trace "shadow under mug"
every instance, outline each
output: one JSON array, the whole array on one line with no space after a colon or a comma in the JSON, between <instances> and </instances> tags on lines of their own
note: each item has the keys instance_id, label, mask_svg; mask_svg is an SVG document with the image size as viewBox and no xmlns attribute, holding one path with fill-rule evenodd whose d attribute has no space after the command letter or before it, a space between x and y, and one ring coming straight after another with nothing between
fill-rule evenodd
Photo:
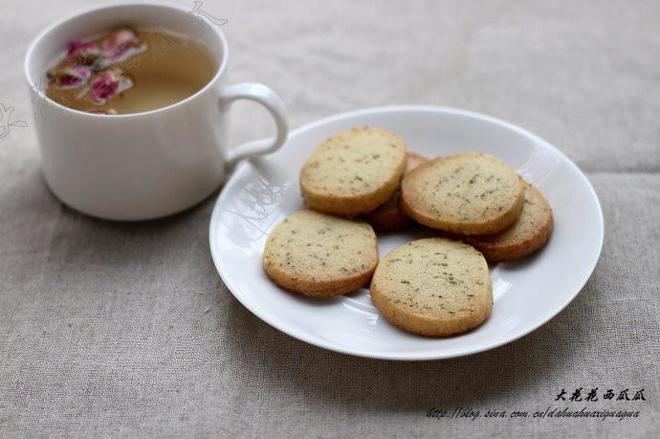
<instances>
[{"instance_id":1,"label":"shadow under mug","mask_svg":"<svg viewBox=\"0 0 660 439\"><path fill-rule=\"evenodd\" d=\"M284 144L288 131L283 102L272 90L262 84L248 83L226 86L224 82L228 53L227 43L221 30L204 18L180 6L156 3L129 3L94 9L56 23L36 37L26 54L25 71L29 85L35 123L42 156L42 166L46 181L53 193L69 206L86 214L111 220L147 220L173 214L194 205L212 193L225 179L228 166L247 156L272 152ZM69 41L86 37L120 25L159 27L185 35L204 44L215 59L217 70L210 82L193 95L172 105L146 112L121 115L107 115L82 112L60 105L47 97L41 84L49 65L63 50ZM249 99L262 104L274 119L277 131L275 138L230 148L226 144L226 115L229 104L238 99Z\"/></svg>"}]
</instances>

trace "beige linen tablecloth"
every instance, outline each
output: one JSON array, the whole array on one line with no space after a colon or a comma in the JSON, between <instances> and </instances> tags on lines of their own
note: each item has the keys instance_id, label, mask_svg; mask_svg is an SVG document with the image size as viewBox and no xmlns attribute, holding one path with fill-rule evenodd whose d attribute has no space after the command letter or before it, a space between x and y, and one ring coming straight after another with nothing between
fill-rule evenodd
<instances>
[{"instance_id":1,"label":"beige linen tablecloth","mask_svg":"<svg viewBox=\"0 0 660 439\"><path fill-rule=\"evenodd\" d=\"M587 173L603 205L606 229L604 249L596 270L580 295L556 318L524 338L492 351L453 360L403 363L370 360L333 353L297 341L257 319L234 299L215 272L209 253L207 228L213 199L173 218L141 224L120 224L87 218L63 206L48 192L39 169L38 148L21 66L28 43L44 26L96 1L3 1L0 7L0 102L29 127L15 126L0 142L0 437L561 437L660 437L659 360L660 126L660 2L650 1L314 1L204 1L203 11L230 20L224 27L231 45L231 81L260 81L273 87L286 102L292 127L335 113L369 106L410 103L453 106L491 114L530 129L559 147ZM244 117L253 111L251 104L239 104L234 112L236 141L266 135L271 127L265 114L254 123ZM640 412L637 418L532 417L549 407ZM428 418L428 411L462 408L462 414L479 411L480 417ZM487 410L508 411L505 418L485 418ZM529 418L510 418L513 410L530 411ZM598 401L585 401L590 389L597 388ZM581 387L582 401L568 400ZM612 400L603 399L608 388L617 394ZM627 388L630 401L616 399ZM567 401L554 401L563 388ZM631 400L642 389L645 400Z\"/></svg>"}]
</instances>

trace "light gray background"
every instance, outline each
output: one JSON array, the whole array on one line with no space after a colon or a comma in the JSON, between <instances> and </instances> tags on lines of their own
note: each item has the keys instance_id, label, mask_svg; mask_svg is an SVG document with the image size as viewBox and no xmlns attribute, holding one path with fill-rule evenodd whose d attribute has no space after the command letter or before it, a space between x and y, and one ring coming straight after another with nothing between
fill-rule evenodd
<instances>
[{"instance_id":1,"label":"light gray background","mask_svg":"<svg viewBox=\"0 0 660 439\"><path fill-rule=\"evenodd\" d=\"M292 127L338 112L385 104L414 103L453 106L488 113L526 127L559 147L587 173L602 202L607 230L602 256L592 277L578 298L556 318L527 337L493 351L450 361L399 363L353 358L308 346L273 329L250 314L229 293L214 270L208 250L208 222L213 200L175 217L143 224L120 224L90 219L63 206L49 193L40 174L38 149L22 73L22 60L28 44L41 28L93 1L3 1L0 7L0 102L15 107L14 119L25 119L31 127L14 129L0 144L0 437L144 436L249 437L511 437L657 437L660 430L658 395L658 303L660 222L660 5L659 1L395 1L285 1L204 2L204 11L230 19L225 28L231 47L230 71L233 81L255 80L271 85L286 102ZM645 389L646 402L566 404L573 408L642 410L639 419L436 420L424 417L429 408L545 409L559 390L578 388ZM254 107L239 103L236 112L237 140L266 134L270 127L265 115L253 126L244 118Z\"/></svg>"}]
</instances>

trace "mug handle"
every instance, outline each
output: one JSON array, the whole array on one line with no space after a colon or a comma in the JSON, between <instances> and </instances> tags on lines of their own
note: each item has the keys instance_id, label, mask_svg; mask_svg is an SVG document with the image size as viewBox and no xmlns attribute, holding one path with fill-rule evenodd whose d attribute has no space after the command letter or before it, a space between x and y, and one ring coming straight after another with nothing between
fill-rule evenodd
<instances>
[{"instance_id":1,"label":"mug handle","mask_svg":"<svg viewBox=\"0 0 660 439\"><path fill-rule=\"evenodd\" d=\"M277 132L274 139L267 139L250 142L241 145L230 149L227 153L227 165L231 166L240 160L247 157L258 154L265 154L273 152L280 148L287 141L288 131L288 126L285 115L285 109L281 98L268 87L259 83L242 83L229 86L222 90L219 97L219 106L221 110L225 109L235 101L241 99L251 100L264 106L273 118L275 123Z\"/></svg>"}]
</instances>

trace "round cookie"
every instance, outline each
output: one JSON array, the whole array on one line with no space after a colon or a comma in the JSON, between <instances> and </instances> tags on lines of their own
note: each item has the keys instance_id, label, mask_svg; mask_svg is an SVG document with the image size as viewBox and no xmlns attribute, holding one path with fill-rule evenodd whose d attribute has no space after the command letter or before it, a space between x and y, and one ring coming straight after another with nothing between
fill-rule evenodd
<instances>
[{"instance_id":1,"label":"round cookie","mask_svg":"<svg viewBox=\"0 0 660 439\"><path fill-rule=\"evenodd\" d=\"M371 212L364 215L364 220L368 222L378 232L393 232L401 230L410 224L410 219L403 212L400 207L400 192L398 189L387 201ZM412 152L407 153L406 167L404 175L410 172L414 169L428 160L427 158Z\"/></svg>"},{"instance_id":2,"label":"round cookie","mask_svg":"<svg viewBox=\"0 0 660 439\"><path fill-rule=\"evenodd\" d=\"M362 127L336 133L321 144L306 161L300 173L300 184L303 197L310 208L321 212L350 217L372 211L387 200L398 187L406 164L406 149L404 141L391 131L377 128Z\"/></svg>"},{"instance_id":3,"label":"round cookie","mask_svg":"<svg viewBox=\"0 0 660 439\"><path fill-rule=\"evenodd\" d=\"M482 253L488 262L498 262L515 260L527 255L543 247L549 238L553 228L553 218L550 206L540 191L528 183L523 181L525 187L524 194L524 205L519 219L514 225L504 231L494 235L482 236L471 236L466 238L466 242L473 246Z\"/></svg>"},{"instance_id":4,"label":"round cookie","mask_svg":"<svg viewBox=\"0 0 660 439\"><path fill-rule=\"evenodd\" d=\"M481 235L498 233L513 224L518 218L522 209L524 199L523 186L517 174L501 160L489 155L478 153L465 153L434 159L420 166L404 177L401 185L402 199L401 206L405 213L420 223L433 228L468 235Z\"/></svg>"},{"instance_id":5,"label":"round cookie","mask_svg":"<svg viewBox=\"0 0 660 439\"><path fill-rule=\"evenodd\" d=\"M373 229L366 223L339 218L308 210L302 210L290 216L274 228L269 235L264 249L263 266L266 273L275 283L288 290L307 296L326 298L353 292L366 284L370 279L378 262L377 240Z\"/></svg>"},{"instance_id":6,"label":"round cookie","mask_svg":"<svg viewBox=\"0 0 660 439\"><path fill-rule=\"evenodd\" d=\"M467 244L442 238L430 238L409 242L395 249L383 258L375 272L371 284L371 297L375 306L388 321L406 331L422 335L440 337L461 334L479 326L490 316L492 309L492 286L487 262L479 252Z\"/></svg>"}]
</instances>

